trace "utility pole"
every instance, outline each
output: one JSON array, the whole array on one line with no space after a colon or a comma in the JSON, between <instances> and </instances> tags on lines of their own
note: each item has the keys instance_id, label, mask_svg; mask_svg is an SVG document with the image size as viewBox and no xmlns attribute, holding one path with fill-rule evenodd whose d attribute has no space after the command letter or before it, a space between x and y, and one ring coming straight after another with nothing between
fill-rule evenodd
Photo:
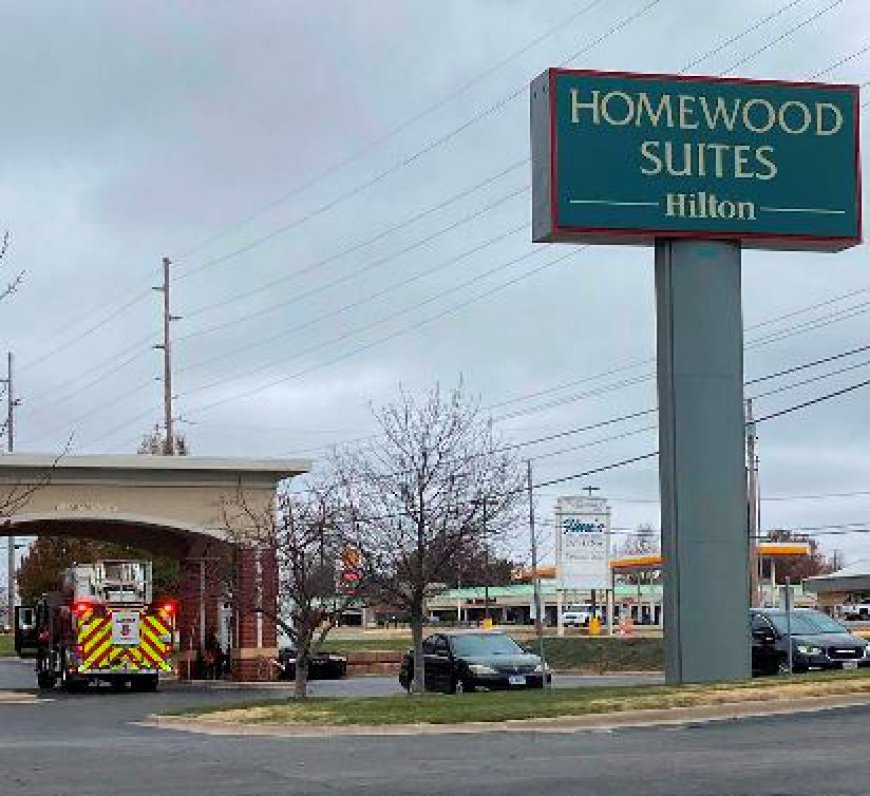
<instances>
[{"instance_id":1,"label":"utility pole","mask_svg":"<svg viewBox=\"0 0 870 796\"><path fill-rule=\"evenodd\" d=\"M758 479L758 472L757 439L752 404L752 399L745 399L746 466L747 471L748 521L749 545L750 585L750 605L754 607L760 605L759 595L760 577L757 549L760 531L760 501Z\"/></svg>"},{"instance_id":2,"label":"utility pole","mask_svg":"<svg viewBox=\"0 0 870 796\"><path fill-rule=\"evenodd\" d=\"M530 458L527 462L527 484L529 504L529 520L531 557L535 611L535 628L539 650L539 656L544 667L546 663L543 634L543 620L540 575L538 569L537 546L535 523L533 488L532 462ZM546 672L544 672L544 685L547 686Z\"/></svg>"},{"instance_id":3,"label":"utility pole","mask_svg":"<svg viewBox=\"0 0 870 796\"><path fill-rule=\"evenodd\" d=\"M598 612L597 599L597 594L596 589L591 589L590 592L591 612L590 621L591 623L591 617L596 616ZM587 492L587 497L592 498L594 492L600 491L601 488L588 485L582 489ZM608 558L609 556L609 539L608 541Z\"/></svg>"},{"instance_id":4,"label":"utility pole","mask_svg":"<svg viewBox=\"0 0 870 796\"><path fill-rule=\"evenodd\" d=\"M164 397L164 418L165 436L163 450L164 455L175 455L175 439L173 427L171 350L170 335L170 321L178 320L181 316L172 316L170 310L170 270L171 260L165 256L162 261L163 271L163 285L152 289L163 293L163 344L156 344L154 348L163 350L164 356L164 373L163 377Z\"/></svg>"},{"instance_id":5,"label":"utility pole","mask_svg":"<svg viewBox=\"0 0 870 796\"><path fill-rule=\"evenodd\" d=\"M13 352L7 352L7 377L0 381L5 384L7 396L7 414L6 423L7 451L11 454L14 450L14 409L20 402L14 397L13 380ZM14 536L7 536L7 623L12 628L15 602L15 575L16 571L15 552L16 541Z\"/></svg>"},{"instance_id":6,"label":"utility pole","mask_svg":"<svg viewBox=\"0 0 870 796\"><path fill-rule=\"evenodd\" d=\"M489 590L490 580L490 567L488 543L488 520L487 513L489 496L483 498L483 535L485 563L485 607L484 622L487 629L490 627L491 620L490 613Z\"/></svg>"}]
</instances>

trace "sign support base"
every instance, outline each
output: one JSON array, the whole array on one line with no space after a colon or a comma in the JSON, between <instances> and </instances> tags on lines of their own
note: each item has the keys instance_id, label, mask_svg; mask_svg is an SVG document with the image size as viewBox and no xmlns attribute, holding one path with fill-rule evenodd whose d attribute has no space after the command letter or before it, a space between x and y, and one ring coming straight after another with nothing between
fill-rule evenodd
<instances>
[{"instance_id":1,"label":"sign support base","mask_svg":"<svg viewBox=\"0 0 870 796\"><path fill-rule=\"evenodd\" d=\"M751 675L749 616L747 501L744 447L743 385L743 344L741 298L741 244L732 242L658 239L655 244L661 501L664 574L665 675L668 683L701 682L744 679Z\"/></svg>"}]
</instances>

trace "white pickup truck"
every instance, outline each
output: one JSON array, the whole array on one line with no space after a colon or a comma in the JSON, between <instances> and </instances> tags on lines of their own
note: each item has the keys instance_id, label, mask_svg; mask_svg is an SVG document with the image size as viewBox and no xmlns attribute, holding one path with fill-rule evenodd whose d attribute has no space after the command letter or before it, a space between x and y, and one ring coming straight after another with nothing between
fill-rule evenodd
<instances>
[{"instance_id":1,"label":"white pickup truck","mask_svg":"<svg viewBox=\"0 0 870 796\"><path fill-rule=\"evenodd\" d=\"M594 614L593 609L589 606L571 606L566 610L562 612L562 625L568 627L584 627L588 625L590 620Z\"/></svg>"}]
</instances>

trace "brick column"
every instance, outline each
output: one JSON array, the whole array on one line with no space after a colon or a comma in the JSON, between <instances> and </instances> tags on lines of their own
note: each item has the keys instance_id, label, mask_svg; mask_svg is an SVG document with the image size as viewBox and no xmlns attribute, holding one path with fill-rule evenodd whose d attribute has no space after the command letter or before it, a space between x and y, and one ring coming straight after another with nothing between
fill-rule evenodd
<instances>
[{"instance_id":1,"label":"brick column","mask_svg":"<svg viewBox=\"0 0 870 796\"><path fill-rule=\"evenodd\" d=\"M234 606L235 643L232 653L232 667L234 679L244 681L273 680L276 676L276 669L269 662L277 657L277 627L274 619L277 609L278 575L277 562L274 549L263 547L240 547L236 550L236 582Z\"/></svg>"},{"instance_id":2,"label":"brick column","mask_svg":"<svg viewBox=\"0 0 870 796\"><path fill-rule=\"evenodd\" d=\"M218 634L219 606L224 590L214 556L208 555L206 549L196 553L189 551L188 556L181 559L179 585L180 601L177 625L179 640L177 659L179 676L184 680L196 676L195 666L198 651L203 649L206 636L210 633Z\"/></svg>"}]
</instances>

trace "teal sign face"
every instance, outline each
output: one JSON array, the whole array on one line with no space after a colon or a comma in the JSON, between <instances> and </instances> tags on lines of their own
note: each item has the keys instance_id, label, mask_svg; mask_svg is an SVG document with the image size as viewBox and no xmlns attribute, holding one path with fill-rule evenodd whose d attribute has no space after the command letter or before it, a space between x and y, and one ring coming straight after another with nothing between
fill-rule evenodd
<instances>
[{"instance_id":1,"label":"teal sign face","mask_svg":"<svg viewBox=\"0 0 870 796\"><path fill-rule=\"evenodd\" d=\"M835 251L861 243L861 214L859 160L859 92L857 86L598 72L550 69L534 81L531 90L534 241L650 244L657 238L739 239L744 247Z\"/></svg>"}]
</instances>

